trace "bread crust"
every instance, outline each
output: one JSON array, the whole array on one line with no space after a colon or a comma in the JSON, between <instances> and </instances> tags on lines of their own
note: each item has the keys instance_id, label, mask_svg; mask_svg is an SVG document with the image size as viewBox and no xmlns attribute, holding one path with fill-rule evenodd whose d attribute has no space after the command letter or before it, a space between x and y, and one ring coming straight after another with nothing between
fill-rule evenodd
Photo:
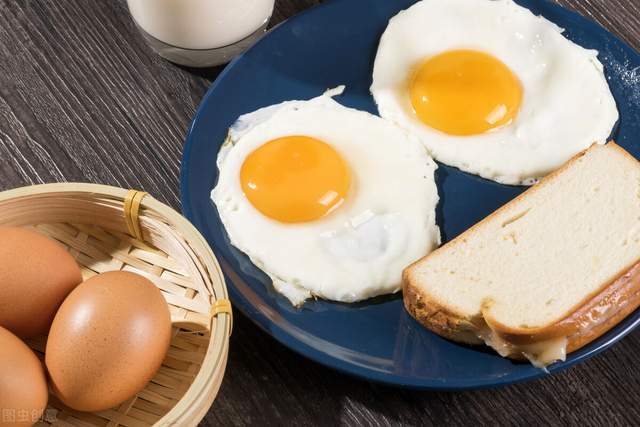
<instances>
[{"instance_id":1,"label":"bread crust","mask_svg":"<svg viewBox=\"0 0 640 427\"><path fill-rule=\"evenodd\" d=\"M469 319L459 315L453 311L442 305L419 288L411 276L411 272L408 269L403 272L403 299L406 310L417 320L425 326L443 337L456 341L468 344L482 344L483 340L479 336L480 329Z\"/></svg>"},{"instance_id":2,"label":"bread crust","mask_svg":"<svg viewBox=\"0 0 640 427\"><path fill-rule=\"evenodd\" d=\"M426 259L434 256L446 246L454 245L461 241L485 221L490 221L513 203L542 186L559 174L584 155L586 150L575 156L559 169L546 176L538 185L531 188L485 218L452 241L406 268L403 274L403 295L405 308L418 322L439 335L452 340L468 344L478 344L486 342L487 334L494 334L510 346L512 350L508 357L519 359L524 358L523 351L517 347L543 342L561 337L567 337L567 352L575 351L596 339L609 330L640 306L640 259L598 290L569 311L565 317L553 324L538 328L511 328L492 318L487 307L483 308L477 317L471 318L455 311L455 309L443 305L423 289L416 274L420 264ZM613 141L608 144L608 148L617 150L634 161L638 161Z\"/></svg>"},{"instance_id":3,"label":"bread crust","mask_svg":"<svg viewBox=\"0 0 640 427\"><path fill-rule=\"evenodd\" d=\"M576 332L570 336L567 348L568 352L574 351L586 345L611 329L640 306L640 263L638 263L617 279L599 294L569 317L565 321L572 323L576 326Z\"/></svg>"},{"instance_id":4,"label":"bread crust","mask_svg":"<svg viewBox=\"0 0 640 427\"><path fill-rule=\"evenodd\" d=\"M514 347L514 351L507 356L516 359L524 359L522 352L517 350L518 346L532 344L560 337L567 337L567 353L580 349L611 329L640 306L640 263L637 263L584 305L557 323L545 328L545 333L535 334L511 334L501 329L499 324L493 325L486 321L488 328ZM421 324L436 333L451 340L467 344L482 344L486 330L481 319L465 318L443 306L416 285L408 271L403 276L403 297L406 310Z\"/></svg>"}]
</instances>

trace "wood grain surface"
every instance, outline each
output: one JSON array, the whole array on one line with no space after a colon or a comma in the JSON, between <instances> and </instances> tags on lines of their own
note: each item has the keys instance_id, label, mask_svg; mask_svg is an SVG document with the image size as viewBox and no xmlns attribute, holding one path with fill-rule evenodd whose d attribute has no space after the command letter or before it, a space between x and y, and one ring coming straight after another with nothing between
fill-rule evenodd
<instances>
[{"instance_id":1,"label":"wood grain surface","mask_svg":"<svg viewBox=\"0 0 640 427\"><path fill-rule=\"evenodd\" d=\"M129 16L125 0L0 0L0 190L42 182L83 181L143 189L179 210L179 168L186 129L204 92L221 69L194 70L178 67L157 57L144 43ZM466 392L418 392L380 386L348 377L308 361L279 344L237 313L227 374L219 396L203 422L204 426L251 425L468 425L640 425L640 330L634 332L607 352L565 372L537 381L490 390ZM561 0L565 4L605 26L635 48L640 49L640 0ZM278 0L272 25L321 1L315 0Z\"/></svg>"}]
</instances>

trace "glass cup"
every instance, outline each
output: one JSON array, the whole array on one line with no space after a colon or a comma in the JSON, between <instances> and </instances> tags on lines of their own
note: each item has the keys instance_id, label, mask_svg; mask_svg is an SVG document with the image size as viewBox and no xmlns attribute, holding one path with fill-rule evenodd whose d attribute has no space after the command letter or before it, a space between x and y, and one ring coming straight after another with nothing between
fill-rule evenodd
<instances>
[{"instance_id":1,"label":"glass cup","mask_svg":"<svg viewBox=\"0 0 640 427\"><path fill-rule=\"evenodd\" d=\"M177 64L194 67L207 67L226 63L245 50L263 34L273 11L275 0L127 0L129 9L136 24L150 46L161 56Z\"/></svg>"}]
</instances>

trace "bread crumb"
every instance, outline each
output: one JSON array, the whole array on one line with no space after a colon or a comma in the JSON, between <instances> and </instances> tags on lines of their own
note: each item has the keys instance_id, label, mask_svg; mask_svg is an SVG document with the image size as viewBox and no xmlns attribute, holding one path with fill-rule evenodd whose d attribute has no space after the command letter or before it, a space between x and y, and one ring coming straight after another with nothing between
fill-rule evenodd
<instances>
[{"instance_id":1,"label":"bread crumb","mask_svg":"<svg viewBox=\"0 0 640 427\"><path fill-rule=\"evenodd\" d=\"M529 208L524 211L516 215L505 221L501 224L502 228L504 228L509 225L519 220L529 213L530 209L532 208Z\"/></svg>"},{"instance_id":2,"label":"bread crumb","mask_svg":"<svg viewBox=\"0 0 640 427\"><path fill-rule=\"evenodd\" d=\"M516 233L512 231L512 232L509 233L505 235L503 235L503 240L510 240L514 243L512 244L518 244Z\"/></svg>"}]
</instances>

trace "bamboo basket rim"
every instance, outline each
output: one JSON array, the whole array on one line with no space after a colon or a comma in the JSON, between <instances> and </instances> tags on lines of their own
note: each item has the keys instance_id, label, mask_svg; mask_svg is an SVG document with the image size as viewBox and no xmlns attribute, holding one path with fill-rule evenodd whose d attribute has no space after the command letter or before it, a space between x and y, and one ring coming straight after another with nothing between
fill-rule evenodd
<instances>
[{"instance_id":1,"label":"bamboo basket rim","mask_svg":"<svg viewBox=\"0 0 640 427\"><path fill-rule=\"evenodd\" d=\"M154 426L197 425L208 411L217 394L216 382L220 383L226 367L229 348L229 340L232 328L232 315L229 311L227 316L218 316L219 312L214 311L216 301L225 300L229 298L224 276L216 257L205 239L193 225L177 211L147 194L140 203L140 218L152 212L155 218L172 225L193 249L194 253L207 270L212 279L211 284L213 292L210 296L211 306L211 323L215 317L216 327L212 329L205 357L198 373L188 389L175 406L158 421ZM40 184L16 188L0 192L0 203L15 199L51 195L90 195L123 204L130 190L107 185L87 183L70 182L62 183Z\"/></svg>"}]
</instances>

